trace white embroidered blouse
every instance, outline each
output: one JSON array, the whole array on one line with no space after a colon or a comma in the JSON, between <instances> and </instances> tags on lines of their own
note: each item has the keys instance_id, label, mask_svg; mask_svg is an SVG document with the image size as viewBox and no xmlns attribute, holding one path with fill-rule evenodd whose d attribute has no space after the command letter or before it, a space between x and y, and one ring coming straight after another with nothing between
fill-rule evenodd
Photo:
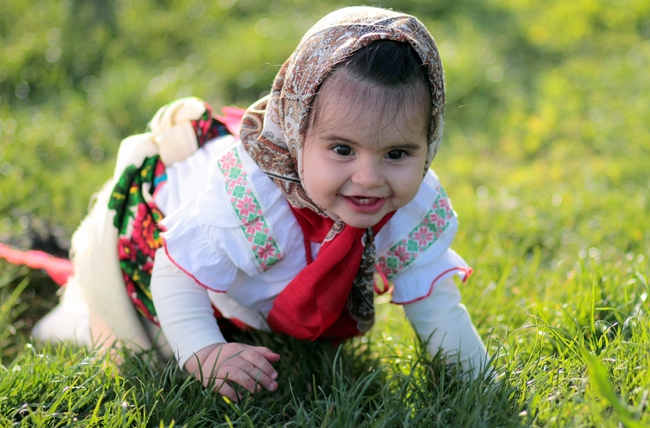
<instances>
[{"instance_id":1,"label":"white embroidered blouse","mask_svg":"<svg viewBox=\"0 0 650 428\"><path fill-rule=\"evenodd\" d=\"M207 144L190 157L167 168L167 182L156 190L154 200L166 217L163 221L166 254L172 262L206 290L210 300L226 317L237 318L255 328L268 329L265 321L275 298L306 265L306 254L302 232L280 190L256 165L237 140L232 137L223 137ZM418 193L411 202L397 211L376 236L376 271L392 284L392 303L407 304L426 298L437 282L454 275L466 279L472 272L463 259L450 248L457 229L457 218L446 195L433 171L428 171ZM321 244L312 243L312 254L316 258Z\"/></svg>"}]
</instances>

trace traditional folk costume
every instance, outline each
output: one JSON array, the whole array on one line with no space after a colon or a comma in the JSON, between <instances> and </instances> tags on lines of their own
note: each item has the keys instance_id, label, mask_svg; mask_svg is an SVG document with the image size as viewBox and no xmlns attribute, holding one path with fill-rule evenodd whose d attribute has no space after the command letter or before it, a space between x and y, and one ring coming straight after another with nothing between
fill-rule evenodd
<instances>
[{"instance_id":1,"label":"traditional folk costume","mask_svg":"<svg viewBox=\"0 0 650 428\"><path fill-rule=\"evenodd\" d=\"M457 217L435 174L428 169L443 136L444 86L441 64L435 43L424 26L412 16L370 7L344 8L325 17L309 31L275 78L271 94L254 104L244 113L240 129L213 115L209 106L196 98L180 100L160 110L150 124L150 132L124 140L119 151L115 176L99 194L94 207L73 238L73 260L76 268L58 308L35 328L35 335L44 338L66 335L55 326L65 325L63 313L78 305L107 323L118 338L147 349L158 324L164 333L162 344L177 357L181 366L201 348L225 341L214 316L229 318L239 325L279 332L304 340L332 339L341 340L368 332L374 321L373 294L387 290L372 283L392 283L392 302L404 305L407 316L434 355L440 348L476 371L485 361L485 349L472 324L451 276L459 275L465 280L472 270L450 247L457 229ZM309 197L302 185L303 137L310 107L320 85L335 66L360 48L380 39L408 42L424 62L431 87L430 143L422 185L415 199L367 230L353 228L328 217ZM81 324L71 329L78 335L88 335Z\"/></svg>"}]
</instances>

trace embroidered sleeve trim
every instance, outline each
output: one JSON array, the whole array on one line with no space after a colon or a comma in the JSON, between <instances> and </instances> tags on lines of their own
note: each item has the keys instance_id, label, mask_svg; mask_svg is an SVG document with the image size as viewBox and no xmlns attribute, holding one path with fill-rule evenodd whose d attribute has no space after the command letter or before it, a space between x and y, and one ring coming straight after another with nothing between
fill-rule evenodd
<instances>
[{"instance_id":1,"label":"embroidered sleeve trim","mask_svg":"<svg viewBox=\"0 0 650 428\"><path fill-rule=\"evenodd\" d=\"M240 222L241 229L249 243L255 261L262 271L266 271L282 260L283 255L276 241L270 232L270 228L263 216L263 211L259 199L248 180L247 174L243 168L243 164L236 149L234 147L218 160L218 166L226 179L226 191L230 198L230 202Z\"/></svg>"},{"instance_id":2,"label":"embroidered sleeve trim","mask_svg":"<svg viewBox=\"0 0 650 428\"><path fill-rule=\"evenodd\" d=\"M389 280L393 278L416 260L418 256L432 246L449 226L456 214L453 210L445 192L443 188L438 187L438 195L431 208L427 213L421 223L414 228L407 236L403 238L377 258L376 266L385 276Z\"/></svg>"}]
</instances>

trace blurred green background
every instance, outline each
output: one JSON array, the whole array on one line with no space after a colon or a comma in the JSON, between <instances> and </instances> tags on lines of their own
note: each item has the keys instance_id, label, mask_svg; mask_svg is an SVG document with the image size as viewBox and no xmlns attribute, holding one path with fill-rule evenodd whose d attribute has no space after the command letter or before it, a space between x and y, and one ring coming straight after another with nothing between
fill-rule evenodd
<instances>
[{"instance_id":1,"label":"blurred green background","mask_svg":"<svg viewBox=\"0 0 650 428\"><path fill-rule=\"evenodd\" d=\"M463 221L463 210L472 222L490 211L472 211L462 205L494 199L501 208L520 211L519 220L539 227L519 229L518 234L577 225L585 231L573 230L582 239L600 233L625 243L622 252L645 252L647 239L641 226L628 225L622 233L615 225L629 220L625 216L597 218L600 194L607 190L608 204L636 204L635 213L650 212L650 71L650 2L646 0L403 0L366 2L414 14L426 24L439 45L445 68L448 100L444 146L433 165L447 186ZM5 0L0 3L0 240L28 248L35 237L56 236L62 248L85 213L92 193L110 176L120 139L142 131L157 108L179 97L191 95L203 98L218 108L227 104L245 107L267 91L278 67L292 51L304 32L323 15L341 6L355 4L348 1L256 0ZM537 204L552 210L564 203L565 224L543 224L536 212ZM573 221L587 205L594 209L594 223ZM517 195L528 192L529 207L518 203Z\"/></svg>"},{"instance_id":2,"label":"blurred green background","mask_svg":"<svg viewBox=\"0 0 650 428\"><path fill-rule=\"evenodd\" d=\"M522 421L533 426L620 426L633 418L647 426L648 385L650 220L650 0L390 0L365 2L414 14L425 23L439 44L448 86L444 143L433 165L452 200L461 224L453 246L477 272L462 289L463 299L499 370L511 373L502 386L514 382L513 407L489 401L464 405L459 395L441 396L444 410L435 417L450 415L450 406L463 415L496 414L516 427ZM331 10L354 3L342 1L272 0L0 0L0 241L24 248L35 247L65 255L71 234L86 213L91 196L111 175L120 140L143 130L158 108L177 98L194 94L218 108L227 105L245 107L267 92L278 69L310 26ZM31 271L25 281L2 289L19 273L0 261L0 364L19 358L10 372L27 379L14 402L6 401L6 415L22 415L33 394L42 389L74 384L76 379L43 383L34 373L50 372L28 340L31 324L54 305L56 288L41 272ZM397 373L406 369L392 354L410 356L413 346L393 348L390 343L411 343L412 334L402 314L379 305L379 325L372 341ZM143 387L147 412L135 405L131 414L183 419L182 411L149 399L174 389L147 385L136 371L136 389ZM431 403L390 401L402 394L389 388L378 412L429 412ZM594 387L586 375L581 350L598 356L608 369L609 378ZM104 394L96 404L84 395L75 406L79 415L97 411ZM112 406L124 416L121 387L110 387L117 399L101 407L110 415ZM259 417L282 420L275 404L290 400L287 392ZM58 403L50 407L46 399L43 412L60 423ZM305 408L319 422L319 406ZM618 394L625 405L611 411ZM619 408L633 415L621 420ZM283 358L287 370L296 363ZM54 400L71 400L67 392Z\"/></svg>"}]
</instances>

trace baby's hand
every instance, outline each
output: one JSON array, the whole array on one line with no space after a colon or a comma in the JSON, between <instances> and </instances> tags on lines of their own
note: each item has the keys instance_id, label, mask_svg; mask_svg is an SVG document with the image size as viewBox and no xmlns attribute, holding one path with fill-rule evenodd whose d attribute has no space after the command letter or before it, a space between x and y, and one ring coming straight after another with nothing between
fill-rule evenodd
<instances>
[{"instance_id":1,"label":"baby's hand","mask_svg":"<svg viewBox=\"0 0 650 428\"><path fill-rule=\"evenodd\" d=\"M240 397L228 382L235 382L251 392L257 392L263 387L270 391L275 391L278 385L275 381L277 374L271 363L277 362L281 357L266 347L256 347L238 343L223 343L209 346L196 353L196 357L190 358L185 365L185 369L196 377L207 387L211 379L216 380L213 384L216 391L236 402Z\"/></svg>"}]
</instances>

